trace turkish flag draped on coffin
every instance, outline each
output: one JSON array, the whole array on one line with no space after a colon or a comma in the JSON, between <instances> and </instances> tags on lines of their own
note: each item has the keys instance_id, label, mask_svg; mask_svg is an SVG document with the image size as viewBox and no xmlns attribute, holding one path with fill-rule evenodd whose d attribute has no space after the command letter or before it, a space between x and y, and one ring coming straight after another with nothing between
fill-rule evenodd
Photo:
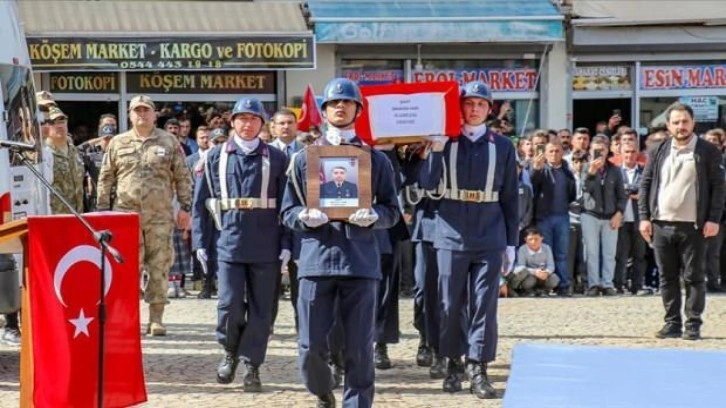
<instances>
[{"instance_id":1,"label":"turkish flag draped on coffin","mask_svg":"<svg viewBox=\"0 0 726 408\"><path fill-rule=\"evenodd\" d=\"M312 86L308 85L304 94L301 111L300 118L297 122L297 126L298 130L308 132L311 126L315 126L320 129L322 122L322 116L317 104Z\"/></svg>"},{"instance_id":2,"label":"turkish flag draped on coffin","mask_svg":"<svg viewBox=\"0 0 726 408\"><path fill-rule=\"evenodd\" d=\"M30 268L28 279L29 309L29 320L32 333L32 401L24 401L28 406L45 407L68 407L83 408L96 406L98 374L99 319L98 312L101 258L100 249L88 231L72 216L29 217L28 223ZM106 306L104 377L104 407L125 407L146 401L139 326L138 273L139 220L137 214L108 213L86 214L86 218L97 230L109 230L113 235L111 243L122 255L124 263L119 265L110 255L106 256L105 278Z\"/></svg>"}]
</instances>

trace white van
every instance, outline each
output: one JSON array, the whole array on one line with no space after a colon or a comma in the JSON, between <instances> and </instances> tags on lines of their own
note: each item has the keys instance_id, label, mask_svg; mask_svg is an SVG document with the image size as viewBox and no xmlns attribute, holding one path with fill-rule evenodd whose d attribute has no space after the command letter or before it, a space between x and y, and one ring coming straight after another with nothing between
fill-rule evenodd
<instances>
[{"instance_id":1,"label":"white van","mask_svg":"<svg viewBox=\"0 0 726 408\"><path fill-rule=\"evenodd\" d=\"M43 165L43 141L41 141L32 71L24 33L15 0L0 0L0 140L8 140L36 145L36 152L30 155L36 167L47 175L47 170ZM0 224L32 215L49 213L48 196L39 180L7 149L0 148ZM13 266L12 258L0 253L0 313L11 313L19 308L19 284L18 273Z\"/></svg>"}]
</instances>

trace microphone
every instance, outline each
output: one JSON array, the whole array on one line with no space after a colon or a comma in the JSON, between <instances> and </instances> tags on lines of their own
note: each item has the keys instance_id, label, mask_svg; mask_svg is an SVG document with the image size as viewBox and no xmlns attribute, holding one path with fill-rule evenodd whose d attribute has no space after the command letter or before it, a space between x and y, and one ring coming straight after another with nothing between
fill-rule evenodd
<instances>
[{"instance_id":1,"label":"microphone","mask_svg":"<svg viewBox=\"0 0 726 408\"><path fill-rule=\"evenodd\" d=\"M35 145L31 144L5 140L0 140L0 146L14 151L35 151L36 149Z\"/></svg>"}]
</instances>

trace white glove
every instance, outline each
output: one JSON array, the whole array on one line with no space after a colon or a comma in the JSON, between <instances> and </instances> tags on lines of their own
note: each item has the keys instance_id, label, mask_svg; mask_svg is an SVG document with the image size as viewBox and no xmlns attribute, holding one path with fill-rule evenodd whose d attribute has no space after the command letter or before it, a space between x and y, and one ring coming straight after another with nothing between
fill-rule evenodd
<instances>
[{"instance_id":1,"label":"white glove","mask_svg":"<svg viewBox=\"0 0 726 408\"><path fill-rule=\"evenodd\" d=\"M291 258L291 251L287 249L282 249L279 256L279 260L281 260L283 266L286 267Z\"/></svg>"},{"instance_id":2,"label":"white glove","mask_svg":"<svg viewBox=\"0 0 726 408\"><path fill-rule=\"evenodd\" d=\"M377 221L379 217L377 213L372 209L360 209L355 212L349 216L348 221L353 224L363 227L368 227L373 224Z\"/></svg>"},{"instance_id":3,"label":"white glove","mask_svg":"<svg viewBox=\"0 0 726 408\"><path fill-rule=\"evenodd\" d=\"M199 248L201 249L197 249L196 254L197 259L200 263L207 264L205 263L209 260L208 259L207 251L204 249Z\"/></svg>"},{"instance_id":4,"label":"white glove","mask_svg":"<svg viewBox=\"0 0 726 408\"><path fill-rule=\"evenodd\" d=\"M299 213L298 218L301 221L307 226L311 228L316 228L329 222L329 220L326 214L317 209L305 209Z\"/></svg>"},{"instance_id":5,"label":"white glove","mask_svg":"<svg viewBox=\"0 0 726 408\"><path fill-rule=\"evenodd\" d=\"M502 274L506 276L512 271L515 263L515 246L507 246L504 254L503 261L502 270Z\"/></svg>"},{"instance_id":6,"label":"white glove","mask_svg":"<svg viewBox=\"0 0 726 408\"><path fill-rule=\"evenodd\" d=\"M446 136L443 136L439 135L437 136L430 136L429 139L432 143L431 148L432 151L437 152L442 152L444 149L446 142L450 139Z\"/></svg>"}]
</instances>

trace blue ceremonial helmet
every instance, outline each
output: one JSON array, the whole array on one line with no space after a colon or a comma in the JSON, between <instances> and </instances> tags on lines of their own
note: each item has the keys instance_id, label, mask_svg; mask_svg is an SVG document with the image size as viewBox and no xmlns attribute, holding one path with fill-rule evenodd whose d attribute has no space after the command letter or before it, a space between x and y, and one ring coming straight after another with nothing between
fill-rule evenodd
<instances>
[{"instance_id":1,"label":"blue ceremonial helmet","mask_svg":"<svg viewBox=\"0 0 726 408\"><path fill-rule=\"evenodd\" d=\"M479 98L484 99L488 101L490 105L493 103L492 93L487 85L479 81L474 81L466 84L462 90L460 97L462 100L468 98Z\"/></svg>"},{"instance_id":2,"label":"blue ceremonial helmet","mask_svg":"<svg viewBox=\"0 0 726 408\"><path fill-rule=\"evenodd\" d=\"M323 93L322 108L325 109L327 103L331 101L340 100L346 100L355 101L359 108L362 108L362 96L359 87L351 80L344 78L335 78L328 83L325 87Z\"/></svg>"},{"instance_id":3,"label":"blue ceremonial helmet","mask_svg":"<svg viewBox=\"0 0 726 408\"><path fill-rule=\"evenodd\" d=\"M267 122L267 114L262 103L258 99L250 97L245 97L238 100L235 104L232 111L231 118L232 120L236 115L246 113L251 114L257 116L261 119L263 123Z\"/></svg>"}]
</instances>

